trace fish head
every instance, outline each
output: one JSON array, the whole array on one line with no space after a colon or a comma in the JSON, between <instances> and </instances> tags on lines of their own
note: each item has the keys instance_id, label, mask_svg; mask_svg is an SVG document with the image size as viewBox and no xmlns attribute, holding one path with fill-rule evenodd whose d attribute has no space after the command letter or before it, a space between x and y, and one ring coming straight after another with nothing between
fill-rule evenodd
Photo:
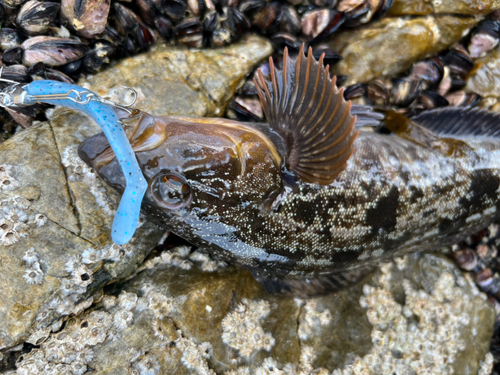
<instances>
[{"instance_id":1,"label":"fish head","mask_svg":"<svg viewBox=\"0 0 500 375\"><path fill-rule=\"evenodd\" d=\"M266 135L249 125L222 119L176 117L156 117L141 112L125 121L125 129L140 166L148 184L142 207L148 219L162 224L178 234L186 236L194 222L225 223L233 227L242 225L242 216L247 216L247 222L251 222L251 217L269 209L273 201L282 189L280 170L280 157L274 145ZM126 182L121 169L104 135L100 134L84 141L79 148L79 156L106 182L120 192L124 190Z\"/></svg>"}]
</instances>

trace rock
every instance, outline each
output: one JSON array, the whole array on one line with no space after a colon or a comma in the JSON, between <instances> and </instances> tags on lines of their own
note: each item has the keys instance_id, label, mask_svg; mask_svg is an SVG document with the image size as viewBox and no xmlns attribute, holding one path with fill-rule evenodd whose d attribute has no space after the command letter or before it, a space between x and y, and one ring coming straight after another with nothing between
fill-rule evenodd
<instances>
[{"instance_id":1,"label":"rock","mask_svg":"<svg viewBox=\"0 0 500 375\"><path fill-rule=\"evenodd\" d=\"M386 18L358 29L348 30L335 35L329 42L330 47L341 54L342 60L332 67L332 73L338 75L347 75L346 85L350 85L360 82L366 82L372 79L387 75L394 76L409 69L414 62L448 48L455 43L480 20L473 17L436 16L427 16L410 19L392 18Z\"/></svg>"},{"instance_id":2,"label":"rock","mask_svg":"<svg viewBox=\"0 0 500 375\"><path fill-rule=\"evenodd\" d=\"M446 14L477 15L486 15L495 10L500 9L500 1L496 0L487 1L481 0L443 0L439 1L417 0L395 0L388 13L388 16L422 15L437 14L442 13Z\"/></svg>"},{"instance_id":3,"label":"rock","mask_svg":"<svg viewBox=\"0 0 500 375\"><path fill-rule=\"evenodd\" d=\"M187 247L179 247L149 259L130 281L109 291L87 312L78 318L69 320L60 332L52 333L40 348L23 355L17 373L41 374L46 366L60 366L61 370L70 370L63 356L76 351L80 365L89 371L110 374L136 373L167 374L229 374L323 374L396 373L401 374L411 368L418 373L448 373L473 374L490 374L493 358L488 352L495 319L494 309L468 276L464 277L452 262L438 255L424 254L411 255L384 265L360 284L339 293L303 301L268 294L262 290L247 271L218 264L202 253L190 253Z\"/></svg>"},{"instance_id":4,"label":"rock","mask_svg":"<svg viewBox=\"0 0 500 375\"><path fill-rule=\"evenodd\" d=\"M15 349L27 339L35 345L48 336L51 330L57 331L69 315L78 315L98 298L104 286L124 279L134 272L152 248L156 246L163 233L162 229L143 221L131 243L121 247L111 243L110 228L120 196L104 183L77 157L77 146L85 139L100 131L99 127L81 113L62 108L48 111L49 123L39 123L0 144L0 291L0 350ZM202 115L215 114L217 108L222 109L238 85L257 63L271 53L271 45L262 38L249 37L242 43L212 51L193 51L172 47L124 60L109 70L95 75L91 81L96 82L95 89L102 93L107 84L126 85L136 87L143 100L142 109L163 114Z\"/></svg>"},{"instance_id":5,"label":"rock","mask_svg":"<svg viewBox=\"0 0 500 375\"><path fill-rule=\"evenodd\" d=\"M473 70L468 74L466 89L467 91L476 93L480 95L484 98L489 97L500 98L500 49L495 48L484 56L476 59Z\"/></svg>"},{"instance_id":6,"label":"rock","mask_svg":"<svg viewBox=\"0 0 500 375\"><path fill-rule=\"evenodd\" d=\"M155 115L192 115L210 117L223 115L226 105L240 85L244 84L244 78L255 66L272 53L273 49L271 44L264 38L248 34L241 42L224 48L212 50L190 50L186 48L167 46L156 46L151 52L122 60L106 70L79 84L88 84L90 88L100 94L106 94L110 89L124 85L135 88L139 93L139 97L147 100L138 103L137 108ZM189 113L185 112L189 107Z\"/></svg>"},{"instance_id":7,"label":"rock","mask_svg":"<svg viewBox=\"0 0 500 375\"><path fill-rule=\"evenodd\" d=\"M0 191L0 288L1 292L0 307L0 349L10 348L25 340L32 329L42 329L58 323L63 316L79 313L91 304L94 293L108 283L133 272L162 235L162 230L147 222L138 230L136 238L132 243L122 247L111 245L109 238L110 225L115 208L115 199L110 200L109 213L99 208L92 190L103 196L116 197L112 190L90 178L90 170L83 172L88 180L80 192L70 191L66 174L63 168L53 131L48 123L42 123L22 132L0 145L0 177L2 184ZM81 218L77 213L86 211L92 212L88 205L93 207L95 217L107 219L99 225L98 237L81 235ZM79 126L81 133L92 132L88 127L90 120L86 119Z\"/></svg>"}]
</instances>

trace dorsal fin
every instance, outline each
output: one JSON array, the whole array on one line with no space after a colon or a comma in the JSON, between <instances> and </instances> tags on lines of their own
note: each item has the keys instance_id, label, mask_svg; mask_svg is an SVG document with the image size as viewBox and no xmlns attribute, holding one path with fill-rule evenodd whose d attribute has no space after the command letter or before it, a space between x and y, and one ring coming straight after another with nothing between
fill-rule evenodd
<instances>
[{"instance_id":1,"label":"dorsal fin","mask_svg":"<svg viewBox=\"0 0 500 375\"><path fill-rule=\"evenodd\" d=\"M411 118L412 121L440 136L445 136L459 138L464 137L479 137L500 138L500 114L476 108L452 107L450 108L442 108L424 112Z\"/></svg>"},{"instance_id":2,"label":"dorsal fin","mask_svg":"<svg viewBox=\"0 0 500 375\"><path fill-rule=\"evenodd\" d=\"M307 58L304 53L303 44L297 58L290 58L285 47L282 71L275 68L271 57L270 60L270 77L265 77L259 68L255 82L261 102L269 124L284 140L287 154L283 155L286 167L293 172L303 181L323 185L330 184L346 167L347 161L353 152L353 143L358 134L354 126L356 118L350 114L351 103L344 100L343 90L336 87L336 77L330 78L328 66L323 67L324 53L317 62L310 47Z\"/></svg>"}]
</instances>

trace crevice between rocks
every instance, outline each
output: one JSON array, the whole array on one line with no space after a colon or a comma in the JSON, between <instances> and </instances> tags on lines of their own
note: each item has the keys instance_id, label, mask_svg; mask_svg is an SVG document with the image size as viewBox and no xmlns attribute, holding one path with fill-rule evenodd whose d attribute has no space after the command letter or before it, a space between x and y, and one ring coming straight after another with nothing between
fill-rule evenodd
<instances>
[{"instance_id":1,"label":"crevice between rocks","mask_svg":"<svg viewBox=\"0 0 500 375\"><path fill-rule=\"evenodd\" d=\"M47 120L50 129L54 140L54 143L58 152L59 159L59 163L63 171L65 178L65 183L69 198L70 198L70 204L73 210L73 213L75 217L77 222L76 224L80 232L75 233L64 227L56 223L58 225L62 228L67 230L71 233L81 238L80 236L82 231L82 226L81 224L79 211L75 203L74 195L70 187L68 179L68 175L66 169L62 163L62 158L61 151L50 120ZM88 242L85 238L84 240Z\"/></svg>"}]
</instances>

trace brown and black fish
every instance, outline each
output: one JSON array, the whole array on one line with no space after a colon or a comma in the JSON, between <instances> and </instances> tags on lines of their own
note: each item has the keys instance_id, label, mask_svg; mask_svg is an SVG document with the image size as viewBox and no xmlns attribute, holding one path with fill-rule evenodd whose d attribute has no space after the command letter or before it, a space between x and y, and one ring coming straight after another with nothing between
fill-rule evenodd
<instances>
[{"instance_id":1,"label":"brown and black fish","mask_svg":"<svg viewBox=\"0 0 500 375\"><path fill-rule=\"evenodd\" d=\"M430 251L452 244L485 227L500 216L500 115L474 109L452 108L431 111L409 119L388 111L384 121L391 134L357 130L360 126L376 124L379 116L362 107L351 107L328 74L328 67L301 52L295 60L285 55L282 72L271 65L270 77L259 71L256 84L269 124L246 124L225 119L197 118L176 116L158 117L137 111L127 119L129 138L149 186L142 208L148 218L165 226L172 232L228 261L247 267L270 292L291 292L304 296L327 292L352 283L369 268L386 259L414 251ZM97 135L80 145L79 154L106 182L121 192L126 182L119 166L103 135Z\"/></svg>"}]
</instances>

